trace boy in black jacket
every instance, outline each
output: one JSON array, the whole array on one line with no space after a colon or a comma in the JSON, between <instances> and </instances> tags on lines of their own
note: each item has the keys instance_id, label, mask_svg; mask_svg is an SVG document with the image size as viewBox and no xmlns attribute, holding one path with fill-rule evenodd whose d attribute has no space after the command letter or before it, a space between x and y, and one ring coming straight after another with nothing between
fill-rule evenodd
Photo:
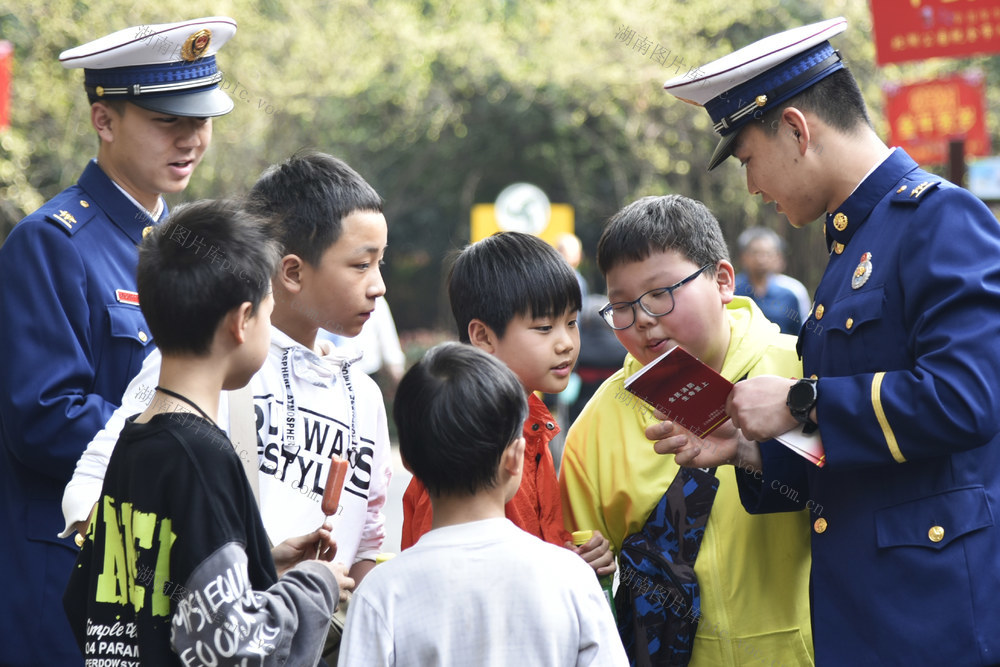
<instances>
[{"instance_id":1,"label":"boy in black jacket","mask_svg":"<svg viewBox=\"0 0 1000 667\"><path fill-rule=\"evenodd\" d=\"M221 390L243 387L265 361L270 340L271 280L280 252L262 222L233 203L205 201L178 208L167 223L152 230L139 249L138 286L141 308L163 357L156 394L146 411L128 421L109 462L101 497L63 601L84 657L126 665L241 664L248 658L255 664L317 664L340 587L353 588L343 565L329 563L337 549L326 526L311 534L281 543L272 553L242 465L227 436L215 424ZM175 241L180 233L203 240L198 249ZM305 560L314 555L320 541L322 561Z\"/></svg>"}]
</instances>

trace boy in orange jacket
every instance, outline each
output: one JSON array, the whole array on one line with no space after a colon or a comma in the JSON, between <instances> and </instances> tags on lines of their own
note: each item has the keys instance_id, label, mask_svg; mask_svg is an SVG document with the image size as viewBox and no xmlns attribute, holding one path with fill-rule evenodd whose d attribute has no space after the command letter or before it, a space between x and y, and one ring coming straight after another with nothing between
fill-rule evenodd
<instances>
[{"instance_id":1,"label":"boy in orange jacket","mask_svg":"<svg viewBox=\"0 0 1000 667\"><path fill-rule=\"evenodd\" d=\"M579 351L578 313L581 307L581 292L573 270L555 249L537 237L517 232L501 232L464 248L456 260L448 277L449 298L461 341L479 348L504 362L518 377L528 397L529 413L522 431L526 441L524 471L518 493L505 505L505 516L522 529L546 541L575 551L600 575L613 573L616 567L609 543L597 530L586 544L574 547L564 526L558 482L548 443L560 430L543 402L533 392L558 393L565 390ZM433 514L426 488L414 477L404 495L403 550L411 546L433 526Z\"/></svg>"}]
</instances>

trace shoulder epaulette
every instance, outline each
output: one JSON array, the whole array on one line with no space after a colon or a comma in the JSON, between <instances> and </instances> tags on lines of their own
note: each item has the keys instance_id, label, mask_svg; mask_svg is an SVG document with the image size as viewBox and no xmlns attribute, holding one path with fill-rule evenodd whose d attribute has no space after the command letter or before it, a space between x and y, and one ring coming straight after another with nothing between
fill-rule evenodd
<instances>
[{"instance_id":1,"label":"shoulder epaulette","mask_svg":"<svg viewBox=\"0 0 1000 667\"><path fill-rule=\"evenodd\" d=\"M937 190L941 184L941 180L925 180L921 181L916 180L912 181L905 181L898 186L891 197L892 203L899 204L907 204L916 206L931 193Z\"/></svg>"},{"instance_id":2,"label":"shoulder epaulette","mask_svg":"<svg viewBox=\"0 0 1000 667\"><path fill-rule=\"evenodd\" d=\"M85 224L94 217L99 207L85 198L75 197L52 199L46 207L45 219L59 227L68 234L72 236Z\"/></svg>"}]
</instances>

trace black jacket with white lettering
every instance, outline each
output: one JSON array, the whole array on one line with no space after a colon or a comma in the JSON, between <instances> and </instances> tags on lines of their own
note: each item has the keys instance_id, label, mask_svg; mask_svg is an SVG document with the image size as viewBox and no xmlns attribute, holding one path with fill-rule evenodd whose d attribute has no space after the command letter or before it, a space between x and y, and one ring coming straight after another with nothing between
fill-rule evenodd
<instances>
[{"instance_id":1,"label":"black jacket with white lettering","mask_svg":"<svg viewBox=\"0 0 1000 667\"><path fill-rule=\"evenodd\" d=\"M263 526L240 461L224 433L208 421L190 413L157 414L145 425L129 420L110 459L100 500L64 597L65 610L84 656L109 666L231 664L275 664L316 665L338 597L336 580L326 567L306 561L278 579Z\"/></svg>"}]
</instances>

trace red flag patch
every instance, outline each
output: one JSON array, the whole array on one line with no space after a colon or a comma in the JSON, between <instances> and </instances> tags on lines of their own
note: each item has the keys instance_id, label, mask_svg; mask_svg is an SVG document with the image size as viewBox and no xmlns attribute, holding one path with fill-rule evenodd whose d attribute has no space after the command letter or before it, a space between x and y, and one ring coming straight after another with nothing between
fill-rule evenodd
<instances>
[{"instance_id":1,"label":"red flag patch","mask_svg":"<svg viewBox=\"0 0 1000 667\"><path fill-rule=\"evenodd\" d=\"M117 302L132 304L138 306L139 304L139 296L137 292L120 289L116 290Z\"/></svg>"}]
</instances>

